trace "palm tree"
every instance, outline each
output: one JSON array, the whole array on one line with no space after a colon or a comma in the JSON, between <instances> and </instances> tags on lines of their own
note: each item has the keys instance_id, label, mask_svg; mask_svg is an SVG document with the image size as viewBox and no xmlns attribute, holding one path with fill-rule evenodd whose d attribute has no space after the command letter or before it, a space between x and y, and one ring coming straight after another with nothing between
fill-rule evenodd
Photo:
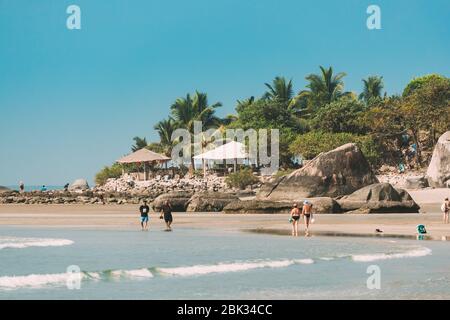
<instances>
[{"instance_id":1,"label":"palm tree","mask_svg":"<svg viewBox=\"0 0 450 320\"><path fill-rule=\"evenodd\" d=\"M359 95L359 98L364 101L368 106L372 100L373 102L374 100L375 99L381 99L381 93L384 87L383 81L383 77L375 76L370 76L366 79L362 79L362 80L364 84L363 92Z\"/></svg>"},{"instance_id":2,"label":"palm tree","mask_svg":"<svg viewBox=\"0 0 450 320\"><path fill-rule=\"evenodd\" d=\"M255 102L255 98L254 96L250 96L252 97L242 100L237 100L237 102L236 111L240 112L241 111Z\"/></svg>"},{"instance_id":3,"label":"palm tree","mask_svg":"<svg viewBox=\"0 0 450 320\"><path fill-rule=\"evenodd\" d=\"M311 74L304 78L310 82L306 86L309 90L303 90L293 99L298 102L302 101L307 103L309 109L317 109L336 100L345 95L349 95L349 92L343 92L344 88L344 84L342 78L346 76L346 74L342 72L333 75L333 71L332 66L326 69L320 65L321 74Z\"/></svg>"},{"instance_id":4,"label":"palm tree","mask_svg":"<svg viewBox=\"0 0 450 320\"><path fill-rule=\"evenodd\" d=\"M271 100L275 100L280 102L284 102L289 104L293 96L293 87L292 80L289 80L287 83L285 78L277 76L272 82L272 84L265 83L265 86L269 89L263 94L263 99Z\"/></svg>"},{"instance_id":5,"label":"palm tree","mask_svg":"<svg viewBox=\"0 0 450 320\"><path fill-rule=\"evenodd\" d=\"M147 147L148 144L145 137L143 138L137 137L137 136L132 139L136 142L135 143L131 148L132 151L134 152L144 148Z\"/></svg>"},{"instance_id":6,"label":"palm tree","mask_svg":"<svg viewBox=\"0 0 450 320\"><path fill-rule=\"evenodd\" d=\"M185 98L179 98L171 105L171 112L176 124L179 128L183 128L187 130L192 134L194 133L194 122L199 120L202 124L202 129L204 130L221 125L221 119L215 116L215 109L223 105L219 102L209 105L206 93L203 93L196 91L192 99L188 93ZM194 169L194 160L192 154L191 159L191 168Z\"/></svg>"},{"instance_id":7,"label":"palm tree","mask_svg":"<svg viewBox=\"0 0 450 320\"><path fill-rule=\"evenodd\" d=\"M166 155L170 155L172 148L174 144L174 141L172 141L172 134L176 129L177 127L175 122L173 118L169 117L168 119L165 119L158 122L153 128L157 131L160 138L160 144L162 147Z\"/></svg>"}]
</instances>

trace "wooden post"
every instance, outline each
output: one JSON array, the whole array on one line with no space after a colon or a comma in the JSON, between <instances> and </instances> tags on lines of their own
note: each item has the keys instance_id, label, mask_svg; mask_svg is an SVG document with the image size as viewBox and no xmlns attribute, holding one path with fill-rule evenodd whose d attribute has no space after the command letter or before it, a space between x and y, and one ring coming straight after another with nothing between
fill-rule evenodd
<instances>
[{"instance_id":1,"label":"wooden post","mask_svg":"<svg viewBox=\"0 0 450 320\"><path fill-rule=\"evenodd\" d=\"M144 181L148 180L147 179L147 173L146 166L146 162L144 162Z\"/></svg>"}]
</instances>

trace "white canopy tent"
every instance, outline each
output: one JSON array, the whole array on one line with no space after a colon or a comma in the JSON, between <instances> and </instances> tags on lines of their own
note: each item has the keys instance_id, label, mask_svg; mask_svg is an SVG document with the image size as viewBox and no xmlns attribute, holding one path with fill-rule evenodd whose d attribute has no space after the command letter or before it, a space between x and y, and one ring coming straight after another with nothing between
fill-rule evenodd
<instances>
[{"instance_id":1,"label":"white canopy tent","mask_svg":"<svg viewBox=\"0 0 450 320\"><path fill-rule=\"evenodd\" d=\"M233 141L225 144L201 154L193 157L194 159L209 160L221 160L234 159L234 171L236 171L236 165L237 159L245 159L249 158L249 157L245 150L245 145L239 142ZM204 172L206 172L206 168L204 166Z\"/></svg>"}]
</instances>

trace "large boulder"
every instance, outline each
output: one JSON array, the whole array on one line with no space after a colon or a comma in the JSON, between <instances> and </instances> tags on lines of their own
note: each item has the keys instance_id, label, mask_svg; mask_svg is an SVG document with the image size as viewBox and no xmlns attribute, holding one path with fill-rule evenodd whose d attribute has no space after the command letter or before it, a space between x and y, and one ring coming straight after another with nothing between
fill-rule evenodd
<instances>
[{"instance_id":1,"label":"large boulder","mask_svg":"<svg viewBox=\"0 0 450 320\"><path fill-rule=\"evenodd\" d=\"M402 189L395 189L390 183L377 183L362 188L347 196L345 196L337 200L342 211L351 211L356 210L367 213L418 213L420 208L411 197L407 191Z\"/></svg>"},{"instance_id":2,"label":"large boulder","mask_svg":"<svg viewBox=\"0 0 450 320\"><path fill-rule=\"evenodd\" d=\"M212 192L201 192L193 195L188 201L186 211L189 212L218 212L222 211L224 207L232 202L239 200L238 196L232 193Z\"/></svg>"},{"instance_id":3,"label":"large boulder","mask_svg":"<svg viewBox=\"0 0 450 320\"><path fill-rule=\"evenodd\" d=\"M188 203L190 199L193 195L193 191L170 191L172 192L165 193L158 196L152 203L152 207L154 211L161 211L163 205L165 201L169 201L170 205L172 206L172 210L176 212L185 212Z\"/></svg>"},{"instance_id":4,"label":"large boulder","mask_svg":"<svg viewBox=\"0 0 450 320\"><path fill-rule=\"evenodd\" d=\"M76 179L69 187L69 191L84 191L89 190L89 186L87 181L84 179Z\"/></svg>"},{"instance_id":5,"label":"large boulder","mask_svg":"<svg viewBox=\"0 0 450 320\"><path fill-rule=\"evenodd\" d=\"M446 131L439 139L434 149L431 161L427 170L427 176L429 185L433 187L450 187L450 131Z\"/></svg>"},{"instance_id":6,"label":"large boulder","mask_svg":"<svg viewBox=\"0 0 450 320\"><path fill-rule=\"evenodd\" d=\"M231 203L224 208L225 213L235 214L239 213L244 214L251 213L266 214L289 213L293 206L294 202L301 208L303 205L303 200L290 202L283 202L267 200L263 201L255 199L253 200L235 201ZM312 198L308 199L313 205L313 213L339 213L340 209L338 203L334 199L327 197L321 197L317 198Z\"/></svg>"},{"instance_id":7,"label":"large boulder","mask_svg":"<svg viewBox=\"0 0 450 320\"><path fill-rule=\"evenodd\" d=\"M369 164L356 144L349 143L328 152L320 154L301 168L286 176L281 177L263 185L257 197L262 200L283 201L294 201L299 199L317 197L335 197L347 195L365 186L379 182L371 169Z\"/></svg>"}]
</instances>

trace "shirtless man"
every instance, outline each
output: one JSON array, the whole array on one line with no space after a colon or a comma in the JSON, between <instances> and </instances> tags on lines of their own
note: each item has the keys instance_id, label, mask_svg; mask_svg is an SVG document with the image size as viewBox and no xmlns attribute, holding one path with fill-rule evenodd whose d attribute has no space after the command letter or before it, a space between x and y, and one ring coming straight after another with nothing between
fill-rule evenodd
<instances>
[{"instance_id":1,"label":"shirtless man","mask_svg":"<svg viewBox=\"0 0 450 320\"><path fill-rule=\"evenodd\" d=\"M305 226L305 235L308 236L309 234L309 225L312 218L312 209L313 205L309 200L305 200L303 203L302 214L304 218Z\"/></svg>"}]
</instances>

